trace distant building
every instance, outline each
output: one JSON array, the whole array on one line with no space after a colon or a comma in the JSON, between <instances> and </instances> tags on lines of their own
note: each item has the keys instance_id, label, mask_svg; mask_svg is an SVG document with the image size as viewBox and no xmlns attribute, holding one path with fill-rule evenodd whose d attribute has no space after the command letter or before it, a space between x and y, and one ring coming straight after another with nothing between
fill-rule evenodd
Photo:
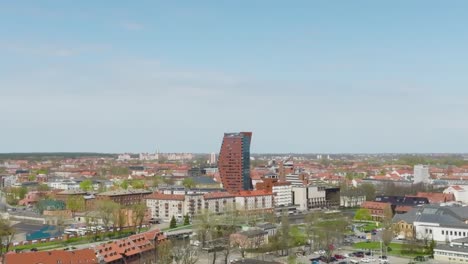
<instances>
[{"instance_id":1,"label":"distant building","mask_svg":"<svg viewBox=\"0 0 468 264\"><path fill-rule=\"evenodd\" d=\"M429 181L430 177L429 170L429 166L425 165L415 165L414 168L413 179L413 183L426 183Z\"/></svg>"},{"instance_id":2,"label":"distant building","mask_svg":"<svg viewBox=\"0 0 468 264\"><path fill-rule=\"evenodd\" d=\"M250 173L250 146L252 134L251 132L242 132L238 133L225 133L224 136L219 156L218 165L220 176L223 186L228 192L235 193L244 190L249 190L253 189Z\"/></svg>"},{"instance_id":3,"label":"distant building","mask_svg":"<svg viewBox=\"0 0 468 264\"><path fill-rule=\"evenodd\" d=\"M210 154L209 163L210 164L216 164L216 152L215 154L214 152Z\"/></svg>"}]
</instances>

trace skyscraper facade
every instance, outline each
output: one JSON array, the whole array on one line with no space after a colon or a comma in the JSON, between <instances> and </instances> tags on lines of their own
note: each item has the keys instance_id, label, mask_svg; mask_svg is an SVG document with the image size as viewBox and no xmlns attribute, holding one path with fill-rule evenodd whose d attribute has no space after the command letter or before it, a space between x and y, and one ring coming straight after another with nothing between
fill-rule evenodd
<instances>
[{"instance_id":1,"label":"skyscraper facade","mask_svg":"<svg viewBox=\"0 0 468 264\"><path fill-rule=\"evenodd\" d=\"M235 193L244 190L249 190L253 189L250 174L250 147L252 132L241 132L237 133L225 133L224 136L218 160L218 168L223 186L229 193Z\"/></svg>"}]
</instances>

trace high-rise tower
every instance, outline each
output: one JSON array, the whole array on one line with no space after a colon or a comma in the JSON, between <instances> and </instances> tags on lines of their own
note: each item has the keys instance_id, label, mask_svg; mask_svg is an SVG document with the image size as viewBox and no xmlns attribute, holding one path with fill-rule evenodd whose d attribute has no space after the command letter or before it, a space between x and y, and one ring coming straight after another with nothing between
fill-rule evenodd
<instances>
[{"instance_id":1,"label":"high-rise tower","mask_svg":"<svg viewBox=\"0 0 468 264\"><path fill-rule=\"evenodd\" d=\"M252 132L240 132L238 133L225 133L224 136L218 160L218 168L223 186L228 192L235 193L244 190L249 190L253 189L250 174L250 145L252 134Z\"/></svg>"}]
</instances>

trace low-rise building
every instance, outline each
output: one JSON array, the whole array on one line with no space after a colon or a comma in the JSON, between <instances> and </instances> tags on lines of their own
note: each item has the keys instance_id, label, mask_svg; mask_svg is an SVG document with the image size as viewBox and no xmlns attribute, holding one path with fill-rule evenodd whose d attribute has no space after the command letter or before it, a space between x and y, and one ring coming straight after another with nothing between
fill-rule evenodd
<instances>
[{"instance_id":1,"label":"low-rise building","mask_svg":"<svg viewBox=\"0 0 468 264\"><path fill-rule=\"evenodd\" d=\"M461 238L459 239L454 239L451 243L447 244L437 244L434 250L434 260L437 263L459 263L468 262L468 238Z\"/></svg>"},{"instance_id":2,"label":"low-rise building","mask_svg":"<svg viewBox=\"0 0 468 264\"><path fill-rule=\"evenodd\" d=\"M264 231L260 229L250 229L252 230L243 231L232 234L231 234L230 238L230 242L231 244L239 247L245 249L256 249L261 247L264 245L268 244L268 232Z\"/></svg>"},{"instance_id":3,"label":"low-rise building","mask_svg":"<svg viewBox=\"0 0 468 264\"><path fill-rule=\"evenodd\" d=\"M393 219L393 224L407 225L405 231L398 234L407 237L419 239L432 239L438 242L449 242L458 239L468 237L468 207L452 206L426 205L425 206L415 207L407 213L403 214L396 214ZM412 234L409 229L413 230Z\"/></svg>"},{"instance_id":4,"label":"low-rise building","mask_svg":"<svg viewBox=\"0 0 468 264\"><path fill-rule=\"evenodd\" d=\"M390 203L380 202L367 201L363 203L362 202L361 208L363 208L368 209L371 215L372 219L376 221L380 221L387 217L393 218L393 212Z\"/></svg>"},{"instance_id":5,"label":"low-rise building","mask_svg":"<svg viewBox=\"0 0 468 264\"><path fill-rule=\"evenodd\" d=\"M343 207L347 208L352 207L360 207L366 200L366 196L362 195L356 196L347 196L341 195L340 198L340 206Z\"/></svg>"}]
</instances>

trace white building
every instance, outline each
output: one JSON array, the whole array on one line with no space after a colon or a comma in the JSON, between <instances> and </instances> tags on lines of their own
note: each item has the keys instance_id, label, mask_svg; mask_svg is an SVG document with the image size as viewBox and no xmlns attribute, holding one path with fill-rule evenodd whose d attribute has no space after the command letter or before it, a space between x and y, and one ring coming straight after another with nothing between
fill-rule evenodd
<instances>
[{"instance_id":1,"label":"white building","mask_svg":"<svg viewBox=\"0 0 468 264\"><path fill-rule=\"evenodd\" d=\"M149 209L152 218L158 218L167 221L171 220L173 216L177 219L182 219L186 213L185 200L185 195L176 195L168 194L154 193L146 198L146 204Z\"/></svg>"},{"instance_id":2,"label":"white building","mask_svg":"<svg viewBox=\"0 0 468 264\"><path fill-rule=\"evenodd\" d=\"M209 210L210 212L219 213L225 212L229 210L233 210L235 207L235 203L236 201L235 196L226 192L214 192L212 193L208 193L203 195L204 203L204 208L205 210Z\"/></svg>"},{"instance_id":3,"label":"white building","mask_svg":"<svg viewBox=\"0 0 468 264\"><path fill-rule=\"evenodd\" d=\"M454 240L468 237L468 207L454 206L425 205L425 206L416 207L404 214L395 214L393 221L395 223L405 223L413 226L414 236L418 239L426 239L433 240L439 243L442 242L449 242Z\"/></svg>"},{"instance_id":4,"label":"white building","mask_svg":"<svg viewBox=\"0 0 468 264\"><path fill-rule=\"evenodd\" d=\"M217 159L216 158L216 152L215 154L214 152L210 154L209 164L216 164Z\"/></svg>"},{"instance_id":5,"label":"white building","mask_svg":"<svg viewBox=\"0 0 468 264\"><path fill-rule=\"evenodd\" d=\"M366 200L366 196L362 195L352 196L354 195L346 196L341 195L340 198L340 206L343 207L347 208L348 207L360 207L362 203L364 203Z\"/></svg>"},{"instance_id":6,"label":"white building","mask_svg":"<svg viewBox=\"0 0 468 264\"><path fill-rule=\"evenodd\" d=\"M443 191L443 193L449 194L453 194L455 199L455 201L463 202L464 203L468 203L468 186L464 185L452 185L454 186L450 186Z\"/></svg>"},{"instance_id":7,"label":"white building","mask_svg":"<svg viewBox=\"0 0 468 264\"><path fill-rule=\"evenodd\" d=\"M120 161L127 161L131 160L131 155L129 154L119 154L117 160Z\"/></svg>"},{"instance_id":8,"label":"white building","mask_svg":"<svg viewBox=\"0 0 468 264\"><path fill-rule=\"evenodd\" d=\"M416 165L414 166L413 181L415 183L426 183L429 181L430 177L429 170L429 166L425 165Z\"/></svg>"},{"instance_id":9,"label":"white building","mask_svg":"<svg viewBox=\"0 0 468 264\"><path fill-rule=\"evenodd\" d=\"M291 183L292 186L303 186L303 184L302 180L299 179L299 174L290 174L286 175L286 181Z\"/></svg>"},{"instance_id":10,"label":"white building","mask_svg":"<svg viewBox=\"0 0 468 264\"><path fill-rule=\"evenodd\" d=\"M434 260L437 263L459 263L468 262L468 238L459 238L461 239L456 239L446 245L444 244L437 244L434 250Z\"/></svg>"},{"instance_id":11,"label":"white building","mask_svg":"<svg viewBox=\"0 0 468 264\"><path fill-rule=\"evenodd\" d=\"M298 206L298 210L304 211L313 208L318 208L327 206L326 193L326 187L320 186L292 186L293 198L293 204Z\"/></svg>"},{"instance_id":12,"label":"white building","mask_svg":"<svg viewBox=\"0 0 468 264\"><path fill-rule=\"evenodd\" d=\"M253 191L242 191L237 194L235 198L236 204L236 209L240 210L251 211L255 211L272 210L274 206L273 194L263 190L255 190Z\"/></svg>"},{"instance_id":13,"label":"white building","mask_svg":"<svg viewBox=\"0 0 468 264\"><path fill-rule=\"evenodd\" d=\"M50 189L69 190L80 190L80 186L77 182L69 180L61 180L57 181L47 182L48 187L52 188Z\"/></svg>"},{"instance_id":14,"label":"white building","mask_svg":"<svg viewBox=\"0 0 468 264\"><path fill-rule=\"evenodd\" d=\"M293 200L292 197L292 186L288 183L283 184L277 183L276 184L272 186L272 190L274 199L274 205L277 206L283 206L292 205Z\"/></svg>"}]
</instances>

